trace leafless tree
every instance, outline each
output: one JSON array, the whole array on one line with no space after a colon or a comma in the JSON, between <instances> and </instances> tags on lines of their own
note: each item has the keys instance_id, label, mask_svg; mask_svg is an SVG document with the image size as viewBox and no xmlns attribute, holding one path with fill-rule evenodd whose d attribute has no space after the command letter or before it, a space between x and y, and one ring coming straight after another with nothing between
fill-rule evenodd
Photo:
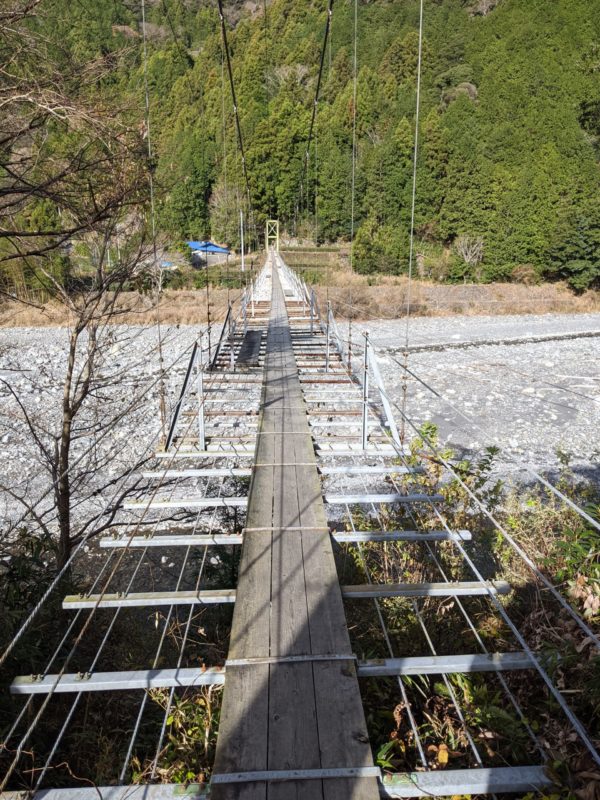
<instances>
[{"instance_id":1,"label":"leafless tree","mask_svg":"<svg viewBox=\"0 0 600 800\"><path fill-rule=\"evenodd\" d=\"M156 249L147 237L148 161L145 156L144 124L129 111L125 112L97 88L120 54L72 66L72 71L53 61L53 51L30 21L43 4L34 0L15 0L2 11L0 41L0 292L6 302L42 305L19 287L40 287L45 303L60 307L68 321L63 362L36 364L25 388L15 379L2 379L3 423L10 436L17 437L23 454L31 457L41 473L32 477L30 469L2 483L13 507L22 509L21 517L57 541L57 565L64 565L74 545L93 530L99 532L111 524L120 501L132 485L123 483L126 445L114 435L126 418L140 411L148 383L133 390L126 369L117 367L109 354L117 341L122 349L132 332L115 328L122 315L148 303L133 290L147 279L148 267L156 269ZM32 408L28 400L32 387L44 397L44 410ZM112 487L117 494L108 508L98 500ZM46 501L39 502L40 475L47 476Z\"/></svg>"},{"instance_id":2,"label":"leafless tree","mask_svg":"<svg viewBox=\"0 0 600 800\"><path fill-rule=\"evenodd\" d=\"M125 122L128 118L111 98L97 90L121 56L113 54L85 63L72 63L70 69L65 69L66 55L57 63L48 42L29 22L43 4L30 0L22 0L5 11L6 22L0 27L0 162L2 169L0 184L0 269L5 277L12 270L24 272L45 286L52 261L76 238L104 229L144 202L146 190L143 132L138 125Z\"/></svg>"},{"instance_id":3,"label":"leafless tree","mask_svg":"<svg viewBox=\"0 0 600 800\"><path fill-rule=\"evenodd\" d=\"M481 279L478 268L483 259L484 253L484 242L482 237L463 235L457 238L454 244L455 251L472 270L477 281Z\"/></svg>"},{"instance_id":4,"label":"leafless tree","mask_svg":"<svg viewBox=\"0 0 600 800\"><path fill-rule=\"evenodd\" d=\"M59 331L65 336L58 354L40 352L33 363L23 363L23 355L5 356L3 366L9 366L11 377L1 379L4 398L1 417L4 429L16 444L20 455L20 471L4 469L8 476L2 482L2 490L11 499L13 509L21 509L23 519L34 524L49 537L57 538L57 562L60 567L68 558L72 548L93 530L98 533L110 526L123 498L138 487L136 481L124 481L136 452L124 435L147 410L146 395L157 379L146 370L142 379L138 379L140 348L133 347L136 336L144 336L144 329L116 326L122 313L132 313L135 294L125 291L138 273L146 248L140 244L125 255L122 247L122 261L107 267L108 237L100 245L99 261L93 274L85 273L86 286L67 291L56 282L53 287L68 313L69 326ZM108 491L114 493L113 501L106 505ZM146 310L148 305L141 297L138 304Z\"/></svg>"},{"instance_id":5,"label":"leafless tree","mask_svg":"<svg viewBox=\"0 0 600 800\"><path fill-rule=\"evenodd\" d=\"M472 16L479 15L486 16L499 4L500 0L478 0L470 7L469 11Z\"/></svg>"}]
</instances>

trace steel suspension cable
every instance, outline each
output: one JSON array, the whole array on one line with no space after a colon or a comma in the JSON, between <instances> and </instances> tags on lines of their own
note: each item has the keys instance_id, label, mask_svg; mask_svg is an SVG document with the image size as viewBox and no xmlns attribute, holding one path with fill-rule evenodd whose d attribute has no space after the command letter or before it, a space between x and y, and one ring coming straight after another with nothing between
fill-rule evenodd
<instances>
[{"instance_id":1,"label":"steel suspension cable","mask_svg":"<svg viewBox=\"0 0 600 800\"><path fill-rule=\"evenodd\" d=\"M155 488L142 514L142 520L137 520L126 546L121 552L116 564L113 568L96 602L70 650L59 672L53 685L48 692L35 717L19 743L13 760L0 786L0 791L4 789L20 759L24 746L39 722L50 701L74 654L93 618L111 582L130 547L132 540L149 508L152 500L161 486L160 482ZM43 770L38 786L45 773L62 737L66 731L70 720L83 693L79 692L63 725ZM115 612L94 659L92 670L95 665L109 637L121 608ZM147 552L147 548L144 548L127 588L128 593ZM155 527L161 523L162 511L158 520L154 523ZM172 495L179 481L170 489ZM190 419L188 430L192 425L194 419ZM107 564L114 551L114 549L107 558ZM169 467L167 463L165 472ZM215 374L213 381L217 379Z\"/></svg>"},{"instance_id":2,"label":"steel suspension cable","mask_svg":"<svg viewBox=\"0 0 600 800\"><path fill-rule=\"evenodd\" d=\"M426 769L428 766L428 762L419 734L418 729L406 691L404 684L400 676L398 676L397 680L409 721L410 726L414 737L421 763ZM373 602L384 637L388 651L391 657L394 657L394 650L384 618L381 609L381 604L377 598L373 598ZM373 583L370 572L365 560L362 546L359 542L357 545L359 553L362 568L369 584ZM353 533L356 529L349 505L346 503L346 509Z\"/></svg>"},{"instance_id":3,"label":"steel suspension cable","mask_svg":"<svg viewBox=\"0 0 600 800\"><path fill-rule=\"evenodd\" d=\"M519 703L507 683L501 671L494 673L512 704L527 732L544 760L548 758ZM472 620L465 608L461 598L457 596L454 600L483 653L488 654L490 652L485 645ZM437 545L433 547L429 542L423 542L431 558L435 564L443 580L448 583L450 580L436 554ZM416 528L420 527L413 510L409 504L407 511ZM402 488L392 473L389 480L399 493ZM414 476L411 482L415 491L420 488ZM407 459L402 454L400 458L404 465L408 467ZM444 524L445 529L449 532L448 524ZM436 508L430 501L429 506Z\"/></svg>"},{"instance_id":4,"label":"steel suspension cable","mask_svg":"<svg viewBox=\"0 0 600 800\"><path fill-rule=\"evenodd\" d=\"M74 713L84 692L78 692L58 734L48 757L35 785L35 791L39 788L60 743L67 730ZM89 674L93 672L120 614L122 607L118 607L114 612L112 618L88 670ZM148 548L144 548L139 558L133 573L124 591L125 595L130 592L136 577L148 552ZM191 547L188 547L182 565L177 585L178 589L183 577ZM171 606L164 628L159 645L159 653L165 636L170 615L174 607ZM155 530L162 520L162 511L158 519L153 524ZM172 496L179 482L179 478L171 488L170 496ZM157 666L158 652L153 667ZM148 695L144 694L144 702Z\"/></svg>"},{"instance_id":5,"label":"steel suspension cable","mask_svg":"<svg viewBox=\"0 0 600 800\"><path fill-rule=\"evenodd\" d=\"M75 627L78 620L83 614L83 609L79 609L71 621L63 636L46 665L43 674L47 674L58 658L58 656L69 637ZM25 715L29 710L34 700L34 696L32 693L29 697L5 736L0 746L0 749L7 749L7 744L11 739ZM104 572L109 567L110 559L115 552L113 548L90 587L90 591L93 591Z\"/></svg>"},{"instance_id":6,"label":"steel suspension cable","mask_svg":"<svg viewBox=\"0 0 600 800\"><path fill-rule=\"evenodd\" d=\"M308 199L309 195L308 178L308 171L310 152L320 92L322 76L326 53L327 43L330 31L334 0L328 0L327 16L320 57L319 69L314 97L307 141L304 157L304 161L303 170L300 183L300 197L303 193L303 185L306 185L307 210L308 212Z\"/></svg>"},{"instance_id":7,"label":"steel suspension cable","mask_svg":"<svg viewBox=\"0 0 600 800\"><path fill-rule=\"evenodd\" d=\"M425 443L434 454L459 483L508 543L518 554L534 574L545 586L586 635L600 648L600 639L585 622L577 612L559 592L553 584L545 577L532 560L505 528L494 516L487 507L467 485L437 447L431 441L415 424L397 402L391 398L385 389L380 388L381 393L393 407L397 409L405 421ZM591 517L568 498L558 489L548 482L534 470L530 470L534 476L575 511L592 524L596 529L600 529L600 525ZM400 449L394 444L400 456ZM400 362L395 361L401 366Z\"/></svg>"},{"instance_id":8,"label":"steel suspension cable","mask_svg":"<svg viewBox=\"0 0 600 800\"><path fill-rule=\"evenodd\" d=\"M421 96L422 63L423 43L424 0L420 0L419 13L418 54L416 85L416 94L413 163L411 199L410 234L407 294L406 299L406 317L404 362L408 364L409 328L410 324L412 280L414 253L415 226L417 179L417 173L419 149L420 102ZM406 410L407 396L407 382L403 379L402 386L402 408ZM403 444L405 437L405 428L404 417L401 421L401 440Z\"/></svg>"},{"instance_id":9,"label":"steel suspension cable","mask_svg":"<svg viewBox=\"0 0 600 800\"><path fill-rule=\"evenodd\" d=\"M124 780L126 775L133 749L139 730L149 694L145 691L137 716L119 778L121 784ZM155 669L158 665L162 649L168 630L169 624L175 608L172 604L168 610L164 623L161 635L153 661L151 669ZM188 545L186 549L181 570L175 589L175 592L179 590L184 577L185 568L193 546ZM191 535L195 535L200 519L202 512L199 512L196 516ZM206 496L210 482L209 478L205 488L204 496Z\"/></svg>"},{"instance_id":10,"label":"steel suspension cable","mask_svg":"<svg viewBox=\"0 0 600 800\"><path fill-rule=\"evenodd\" d=\"M0 655L0 668L33 621L54 589L70 568L74 560L96 531L91 531L85 535L73 550L63 566L55 576L39 600L35 605L12 638L11 641ZM137 470L137 464L133 464L122 480L126 481ZM160 433L156 433L152 438L145 452L149 452L153 447ZM36 502L33 507L38 505L53 491L52 486ZM107 509L111 506L120 491L118 488L106 504ZM180 361L187 352L187 349L172 362L171 367ZM85 455L84 452L75 462L69 466L71 471ZM113 427L109 426L100 438L103 438L109 434ZM155 380L147 387L147 391L158 382ZM137 398L134 402L138 402Z\"/></svg>"},{"instance_id":11,"label":"steel suspension cable","mask_svg":"<svg viewBox=\"0 0 600 800\"><path fill-rule=\"evenodd\" d=\"M120 782L124 780L143 715L148 695L145 694L139 710L130 741L125 759L123 763L120 775ZM166 634L168 625L175 606L170 606L161 637L154 660L154 668L157 664ZM176 589L179 589L183 576L183 569L191 551L191 545L188 545L184 561L184 565L180 574ZM196 588L198 588L204 566L208 545L205 546L204 556L196 583ZM214 527L217 510L213 511L209 529L209 533L213 531ZM200 521L202 511L197 514L192 531L193 536ZM220 483L218 496L220 496L224 486L224 478L222 478ZM183 657L183 646L178 661L177 668L181 667L181 661ZM208 491L208 487L210 483L210 478L205 488L205 496ZM221 403L225 405L225 399ZM159 745L157 752L161 749ZM169 703L172 701L172 694ZM193 609L189 612L192 613Z\"/></svg>"},{"instance_id":12,"label":"steel suspension cable","mask_svg":"<svg viewBox=\"0 0 600 800\"><path fill-rule=\"evenodd\" d=\"M26 743L33 732L46 709L60 681L66 672L69 664L93 619L111 582L129 550L133 537L138 530L142 520L137 520L126 547L122 550L103 587L81 630L77 636L60 670L56 676L54 683L45 697L36 715L19 743L13 760L0 785L0 792L4 790L19 761ZM135 577L148 549L144 548L129 584L130 585ZM160 487L159 483L155 488L142 515L142 519L148 511L151 502ZM115 613L109 627L111 633L116 615ZM80 694L79 692L74 704L78 704ZM101 645L102 649L107 639L106 638ZM67 729L63 726L62 734ZM190 420L189 427L194 421Z\"/></svg>"},{"instance_id":13,"label":"steel suspension cable","mask_svg":"<svg viewBox=\"0 0 600 800\"><path fill-rule=\"evenodd\" d=\"M37 791L41 785L58 747L68 729L73 716L84 693L80 691L76 695L64 720L60 730L53 741L52 747L43 767L40 772L35 784L33 791ZM109 624L97 649L88 671L89 673L93 672L120 614L121 608L117 608L114 612ZM135 580L147 552L147 547L142 552L140 556L126 588L125 593L129 592Z\"/></svg>"},{"instance_id":14,"label":"steel suspension cable","mask_svg":"<svg viewBox=\"0 0 600 800\"><path fill-rule=\"evenodd\" d=\"M519 555L536 576L551 593L564 609L574 620L581 629L596 645L600 648L600 639L582 619L572 607L556 589L554 585L543 575L534 563L507 531L495 518L485 505L474 493L439 450L423 432L407 417L406 421L456 480L485 515ZM388 397L389 402L402 413L397 403Z\"/></svg>"},{"instance_id":15,"label":"steel suspension cable","mask_svg":"<svg viewBox=\"0 0 600 800\"><path fill-rule=\"evenodd\" d=\"M350 232L350 271L354 272L354 259L355 210L356 194L356 177L357 143L356 129L357 117L357 93L358 67L357 49L358 27L358 0L354 0L354 27L353 58L353 79L352 102L352 148L351 171L351 209Z\"/></svg>"},{"instance_id":16,"label":"steel suspension cable","mask_svg":"<svg viewBox=\"0 0 600 800\"><path fill-rule=\"evenodd\" d=\"M226 62L234 113L235 123L239 149L241 158L243 175L245 184L249 213L252 214L250 184L240 120L231 61L227 35L226 25L222 0L218 0L218 8L223 46Z\"/></svg>"},{"instance_id":17,"label":"steel suspension cable","mask_svg":"<svg viewBox=\"0 0 600 800\"><path fill-rule=\"evenodd\" d=\"M468 728L464 715L453 688L446 673L441 673L443 680L460 721L472 752L478 766L484 766L478 749ZM425 638L432 655L437 655L436 651L417 604L416 600L412 599L412 606L415 614L424 633ZM387 525L375 503L371 503L371 507L383 531L387 530ZM370 584L372 580L366 567L366 561L361 543L358 543L362 563ZM362 475L362 484L367 491L367 483L365 477ZM409 508L409 514L412 514Z\"/></svg>"},{"instance_id":18,"label":"steel suspension cable","mask_svg":"<svg viewBox=\"0 0 600 800\"><path fill-rule=\"evenodd\" d=\"M415 128L413 156L412 188L411 197L410 241L409 250L408 281L406 308L406 318L405 347L408 348L409 338L409 326L411 306L411 293L414 251L415 225L418 159L419 153L419 138L420 108L422 73L423 34L424 14L424 0L420 0L419 19L418 50L415 120Z\"/></svg>"}]
</instances>

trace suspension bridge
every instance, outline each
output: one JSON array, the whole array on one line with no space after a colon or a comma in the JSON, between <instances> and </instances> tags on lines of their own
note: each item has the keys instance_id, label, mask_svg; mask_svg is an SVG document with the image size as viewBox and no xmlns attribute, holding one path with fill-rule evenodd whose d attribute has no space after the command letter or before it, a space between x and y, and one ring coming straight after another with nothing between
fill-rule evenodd
<instances>
[{"instance_id":1,"label":"suspension bridge","mask_svg":"<svg viewBox=\"0 0 600 800\"><path fill-rule=\"evenodd\" d=\"M15 674L9 690L22 701L3 738L1 800L169 800L176 798L266 800L298 798L331 800L542 793L552 786L548 749L533 726L509 672L544 687L569 731L594 763L600 764L594 740L574 713L545 660L530 644L503 601L513 587L482 565L469 547L475 532L448 525L443 492L427 476L428 459L458 483L528 570L536 583L595 648L599 638L487 508L444 455L387 394L368 334L357 341L341 333L330 305L320 309L315 293L281 259L277 222L267 222L265 265L219 325L210 325L192 349L163 442L139 477L148 483L145 493L122 504L111 534L100 538L98 566L84 592L59 598L67 622L52 655L31 674ZM119 740L125 741L119 767L100 787L72 775L53 779L69 748L78 748L71 730L92 696L125 697L138 708ZM180 697L221 686L223 692L215 754L209 780L168 782L160 770L170 723ZM513 763L502 763L481 744L452 676L486 673L524 733L528 745ZM371 682L393 688L396 723L402 730L407 770L398 772L375 763L365 696ZM424 734L422 693L430 675L440 680L465 743L460 769L441 759ZM199 609L234 607L226 660L199 661L191 645ZM116 669L110 656L111 638L124 619L150 639L148 619L154 620L153 656L147 664ZM432 597L450 602L473 646L468 652L442 652L426 612ZM412 572L381 583L372 570L372 556L402 544L419 547L420 559ZM420 638L399 652L388 614L392 597L409 604ZM222 38L249 214L251 192L222 4L218 1ZM299 207L308 196L308 170L333 3L329 0L314 102L302 168ZM410 236L409 288L413 261L423 23L421 0ZM82 552L85 539L42 596L0 658L3 665L49 598L60 592L65 571ZM507 632L511 649L492 652L470 603L474 597ZM371 608L383 649L375 655L362 652L354 607ZM354 237L357 83L357 6L354 2L351 241ZM209 564L219 562L226 553L234 565L229 582L208 579ZM48 731L34 770L23 768L33 739ZM598 523L535 472L534 476L598 530ZM178 632L177 658L168 664L167 644L174 625ZM153 569L157 555L174 569L156 579ZM363 583L345 581L345 560L352 562ZM158 718L150 699L155 691L166 692ZM139 753L149 753L140 775L132 766ZM423 451L412 450L406 430L419 436ZM145 83L146 129L150 131L148 87ZM405 378L414 377L405 363L397 362ZM146 72L145 24L142 28Z\"/></svg>"},{"instance_id":2,"label":"suspension bridge","mask_svg":"<svg viewBox=\"0 0 600 800\"><path fill-rule=\"evenodd\" d=\"M512 590L508 582L485 578L465 548L473 532L451 529L444 520L443 497L419 482L425 470L402 442L368 336L350 352L329 307L322 314L314 294L272 248L260 275L245 291L235 314L231 305L217 341L210 350L200 340L192 350L163 448L155 452L155 466L142 474L151 484L145 496L123 503L124 527L115 523L115 534L99 540L107 558L88 593L63 597L62 608L83 626L72 644L73 622L52 658L39 674L15 676L10 689L27 700L4 741L11 758L2 786L5 800L34 796L48 800L193 797L228 798L376 798L540 792L551 784L541 746L504 673L517 670L536 674L548 684L577 732L592 749L593 744L553 683L540 656L532 651L498 599ZM81 698L96 692L138 693L142 698L119 776L107 786L52 787L52 764ZM157 768L176 691L225 684L214 764L210 784L170 784L157 781ZM541 752L538 763L487 767L448 675L473 672L492 673ZM442 770L427 751L405 682L409 677L440 675L467 735L472 768ZM413 737L415 770L391 775L374 764L361 696L361 683L393 678L405 722ZM98 665L118 614L134 614L137 609L164 612L164 628L153 662L143 669L104 672ZM197 607L234 603L228 656L224 664L188 664L185 650ZM372 579L364 548L418 542L440 580L380 583ZM474 653L438 654L425 622L422 603L429 598L453 598L473 635ZM68 694L74 701L30 786L12 789L11 782L31 736L51 701ZM126 783L150 690L169 689L165 718L156 727L156 755L145 783ZM384 657L361 659L354 653L344 607L350 602L373 603L389 653ZM400 597L412 604L428 645L427 652L395 652L380 601ZM515 634L517 648L507 652L489 652L468 608L469 597L484 598ZM150 591L142 563L157 547L163 553L185 552L177 581ZM241 549L237 585L206 587L203 577L207 553ZM103 614L111 615L92 661L76 671L70 669L78 646ZM353 547L367 582L348 586L339 582L334 551ZM161 652L169 622L183 612L184 631L177 663L164 667ZM449 578L439 547L444 543L454 548L470 580ZM402 507L416 524L413 529L390 530L384 510ZM418 528L418 508L431 508L440 521L439 530ZM163 522L165 513L185 509L191 521L179 526ZM237 522L228 528L223 513L235 512Z\"/></svg>"}]
</instances>

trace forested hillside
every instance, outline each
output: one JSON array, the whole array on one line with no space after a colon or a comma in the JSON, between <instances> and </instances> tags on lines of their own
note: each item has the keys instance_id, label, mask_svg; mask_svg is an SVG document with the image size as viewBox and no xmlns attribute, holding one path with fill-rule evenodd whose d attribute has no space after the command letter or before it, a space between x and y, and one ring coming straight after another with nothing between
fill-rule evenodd
<instances>
[{"instance_id":1,"label":"forested hillside","mask_svg":"<svg viewBox=\"0 0 600 800\"><path fill-rule=\"evenodd\" d=\"M416 226L420 270L423 275L445 280L525 280L566 278L576 290L599 284L600 268L600 0L426 0ZM353 95L353 2L335 2L305 192L301 190L303 162L326 18L323 0L275 0L267 3L225 3L234 76L256 225L260 231L266 217L278 217L291 235L331 242L350 238ZM142 141L131 153L155 173L159 230L174 243L188 237L209 237L238 246L239 207L245 205L245 192L216 4L210 0L153 0L146 5L151 133L154 156L148 165ZM417 0L359 2L356 205L354 265L360 271L402 272L407 269L419 10ZM43 0L32 18L23 23L55 41L54 64L87 65L110 58L110 67L94 84L98 95L145 138L140 4L131 0ZM43 214L61 213L46 199Z\"/></svg>"}]
</instances>

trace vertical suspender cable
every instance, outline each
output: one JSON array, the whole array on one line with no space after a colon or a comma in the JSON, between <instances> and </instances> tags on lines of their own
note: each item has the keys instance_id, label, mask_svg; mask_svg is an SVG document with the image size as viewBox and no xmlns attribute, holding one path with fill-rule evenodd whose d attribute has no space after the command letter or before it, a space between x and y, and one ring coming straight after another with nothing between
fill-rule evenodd
<instances>
[{"instance_id":1,"label":"vertical suspender cable","mask_svg":"<svg viewBox=\"0 0 600 800\"><path fill-rule=\"evenodd\" d=\"M151 139L149 90L148 81L145 0L141 1L142 24L143 60L144 99L145 107L145 122L147 141L147 149L149 165L149 184L150 196L154 278L156 282L156 321L158 341L158 350L160 374L159 404L162 436L164 441L166 435L166 414L163 353L162 344L162 333L160 317L160 301L162 289L162 273L159 269L157 255L154 187L153 172L154 168L153 161L153 153Z\"/></svg>"},{"instance_id":2,"label":"vertical suspender cable","mask_svg":"<svg viewBox=\"0 0 600 800\"><path fill-rule=\"evenodd\" d=\"M350 251L349 258L351 275L354 271L354 259L355 209L356 169L357 154L356 139L357 99L358 62L357 51L358 27L358 0L354 0L353 51L353 81L352 104L352 144L351 167L351 213L350 236ZM348 369L352 370L352 321L351 317L352 309L348 315ZM352 286L352 281L350 281L350 305L353 305Z\"/></svg>"},{"instance_id":3,"label":"vertical suspender cable","mask_svg":"<svg viewBox=\"0 0 600 800\"><path fill-rule=\"evenodd\" d=\"M248 206L248 213L253 221L253 225L256 239L256 224L252 210L250 186L239 115L233 75L229 50L225 20L222 0L218 0L218 8L220 21L222 41L226 61L232 99L238 144L242 163L242 171L245 184Z\"/></svg>"},{"instance_id":4,"label":"vertical suspender cable","mask_svg":"<svg viewBox=\"0 0 600 800\"><path fill-rule=\"evenodd\" d=\"M223 46L222 44L221 55L221 84L222 106L222 127L223 149L223 168L224 182L225 202L228 203L228 191L227 168L226 130L225 92L224 83L224 57Z\"/></svg>"},{"instance_id":5,"label":"vertical suspender cable","mask_svg":"<svg viewBox=\"0 0 600 800\"><path fill-rule=\"evenodd\" d=\"M355 226L355 201L356 169L356 138L357 94L357 36L358 14L358 0L354 0L354 34L353 57L353 78L352 123L352 155L351 178L351 218L350 241L350 267L352 273L353 271L354 230Z\"/></svg>"},{"instance_id":6,"label":"vertical suspender cable","mask_svg":"<svg viewBox=\"0 0 600 800\"><path fill-rule=\"evenodd\" d=\"M411 304L412 274L413 270L416 202L417 172L419 148L420 99L421 93L424 7L424 0L420 0L419 19L418 54L416 85L416 99L414 135L413 165L412 186L409 254L408 277L406 304L406 325L405 332L404 365L407 366L408 360L409 328ZM404 371L402 385L402 411L406 411L407 389L407 382L406 373ZM404 415L403 413L401 427L401 442L404 443L405 435Z\"/></svg>"},{"instance_id":7,"label":"vertical suspender cable","mask_svg":"<svg viewBox=\"0 0 600 800\"><path fill-rule=\"evenodd\" d=\"M334 0L328 0L327 16L321 52L319 69L313 105L308 137L304 158L304 163L302 176L300 184L300 195L302 196L304 184L306 186L307 212L308 214L308 199L309 195L308 182L308 170L310 150L313 134L322 78L323 69L327 50L327 46L331 25L333 6Z\"/></svg>"},{"instance_id":8,"label":"vertical suspender cable","mask_svg":"<svg viewBox=\"0 0 600 800\"><path fill-rule=\"evenodd\" d=\"M319 186L318 181L318 130L315 125L314 140L314 173L315 177L314 192L314 232L315 246L317 245L318 239L318 190Z\"/></svg>"}]
</instances>

